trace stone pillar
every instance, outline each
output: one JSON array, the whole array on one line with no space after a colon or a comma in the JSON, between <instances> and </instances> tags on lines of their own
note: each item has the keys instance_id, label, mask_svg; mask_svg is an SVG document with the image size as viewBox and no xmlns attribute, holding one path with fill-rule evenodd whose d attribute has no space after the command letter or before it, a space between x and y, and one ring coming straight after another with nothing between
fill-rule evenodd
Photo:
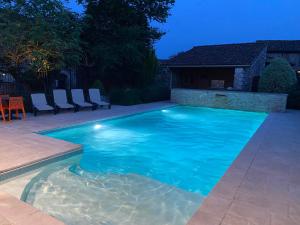
<instances>
[{"instance_id":1,"label":"stone pillar","mask_svg":"<svg viewBox=\"0 0 300 225\"><path fill-rule=\"evenodd\" d=\"M235 68L234 81L234 87L232 87L236 90L239 90L248 91L249 87L249 78L247 72L244 68Z\"/></svg>"}]
</instances>

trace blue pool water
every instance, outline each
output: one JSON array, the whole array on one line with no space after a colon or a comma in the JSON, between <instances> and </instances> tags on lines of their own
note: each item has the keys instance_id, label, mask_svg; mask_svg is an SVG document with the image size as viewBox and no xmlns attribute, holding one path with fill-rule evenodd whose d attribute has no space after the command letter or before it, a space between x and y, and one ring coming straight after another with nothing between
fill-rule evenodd
<instances>
[{"instance_id":1,"label":"blue pool water","mask_svg":"<svg viewBox=\"0 0 300 225\"><path fill-rule=\"evenodd\" d=\"M96 206L104 208L111 207L117 202L126 208L131 204L131 210L136 210L136 217L130 217L128 224L147 224L138 219L140 205L128 203L134 198L138 195L145 199L152 198L155 204L171 193L169 189L173 191L164 204L174 201L183 204L190 204L192 209L188 210L185 220L177 224L184 224L188 218L193 213L223 175L267 116L265 113L247 112L228 110L180 106L117 119L90 123L85 125L45 133L45 135L84 145L84 152L79 160L66 168L52 169L52 173L58 173L50 179L51 172L47 171L47 176L40 176L31 184L27 200L33 204L37 202L38 207L63 220L68 224L76 224L72 215L68 218L56 211L58 206L49 209L49 198L53 199L54 194L60 193L64 182L70 182L65 188L82 186L80 192L85 194L81 202L92 202L86 198L93 198L97 195L100 199L110 191L109 199L116 198L109 206ZM98 220L105 218L106 222L101 224L119 224L112 221L113 215L106 214ZM169 216L169 211L167 215L161 215L164 219L154 224L168 224L161 221L169 221L171 217L175 221L176 215ZM121 200L124 196L114 196L121 190L127 190L125 195L131 200ZM92 191L87 191L91 186L91 181L96 194L89 196ZM77 183L79 179L83 180L81 186ZM66 199L68 191L64 190L63 192ZM163 194L152 191L160 189ZM90 220L90 224L99 222ZM125 213L120 216L124 220ZM46 198L43 206L43 198ZM104 191L101 195L99 190ZM188 203L183 201L189 199ZM142 201L135 200L141 204ZM89 212L91 218L93 213ZM144 215L140 217L148 218ZM195 204L191 205L194 200Z\"/></svg>"}]
</instances>

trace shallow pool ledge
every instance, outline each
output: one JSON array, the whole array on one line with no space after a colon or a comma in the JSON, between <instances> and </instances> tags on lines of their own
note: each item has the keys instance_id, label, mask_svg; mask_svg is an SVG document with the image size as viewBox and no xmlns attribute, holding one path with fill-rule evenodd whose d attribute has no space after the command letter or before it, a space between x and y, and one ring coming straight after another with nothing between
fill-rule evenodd
<instances>
[{"instance_id":1,"label":"shallow pool ledge","mask_svg":"<svg viewBox=\"0 0 300 225\"><path fill-rule=\"evenodd\" d=\"M248 111L267 112L286 112L287 94L263 93L250 92L232 91L210 90L188 89L182 89L176 88L171 90L171 101L178 104L197 106L209 107L216 108L231 109Z\"/></svg>"}]
</instances>

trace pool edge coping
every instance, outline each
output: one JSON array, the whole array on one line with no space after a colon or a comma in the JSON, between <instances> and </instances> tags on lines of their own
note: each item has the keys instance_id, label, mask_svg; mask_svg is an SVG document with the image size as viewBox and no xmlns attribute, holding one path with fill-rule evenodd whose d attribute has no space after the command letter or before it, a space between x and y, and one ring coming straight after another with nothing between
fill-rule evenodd
<instances>
[{"instance_id":1,"label":"pool edge coping","mask_svg":"<svg viewBox=\"0 0 300 225\"><path fill-rule=\"evenodd\" d=\"M0 172L0 185L2 184L1 183L19 176L32 171L53 163L59 161L66 159L73 156L81 154L83 150L83 146L81 145L77 145L77 147L76 147L64 152L49 156L41 159L35 160L26 164L22 165L6 170Z\"/></svg>"},{"instance_id":2,"label":"pool edge coping","mask_svg":"<svg viewBox=\"0 0 300 225\"><path fill-rule=\"evenodd\" d=\"M86 121L84 122L75 123L75 124L64 125L60 127L43 130L38 131L34 132L33 133L44 136L44 134L59 131L61 130L75 128L87 125L94 123L100 122L113 120L125 118L137 115L140 115L152 112L158 111L163 109L174 108L180 106L180 104L175 104L167 106L162 106L155 109L147 110L139 112L127 113L123 115L119 115L111 116L104 118ZM69 142L70 143L74 144L75 143ZM58 138L53 138L56 139Z\"/></svg>"}]
</instances>

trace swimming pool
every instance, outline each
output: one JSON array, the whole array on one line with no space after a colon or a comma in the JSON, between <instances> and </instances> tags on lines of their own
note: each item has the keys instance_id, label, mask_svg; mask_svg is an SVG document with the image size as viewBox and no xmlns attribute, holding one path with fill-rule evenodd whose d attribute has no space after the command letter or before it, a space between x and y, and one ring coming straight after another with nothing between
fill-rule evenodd
<instances>
[{"instance_id":1,"label":"swimming pool","mask_svg":"<svg viewBox=\"0 0 300 225\"><path fill-rule=\"evenodd\" d=\"M81 156L69 163L48 167L44 170L27 185L22 198L26 201L70 225L81 224L135 224L139 225L158 224L185 224L226 171L236 157L264 120L268 114L260 113L195 107L180 106L111 120L101 121L45 133L48 136L84 145L84 151Z\"/></svg>"}]
</instances>

